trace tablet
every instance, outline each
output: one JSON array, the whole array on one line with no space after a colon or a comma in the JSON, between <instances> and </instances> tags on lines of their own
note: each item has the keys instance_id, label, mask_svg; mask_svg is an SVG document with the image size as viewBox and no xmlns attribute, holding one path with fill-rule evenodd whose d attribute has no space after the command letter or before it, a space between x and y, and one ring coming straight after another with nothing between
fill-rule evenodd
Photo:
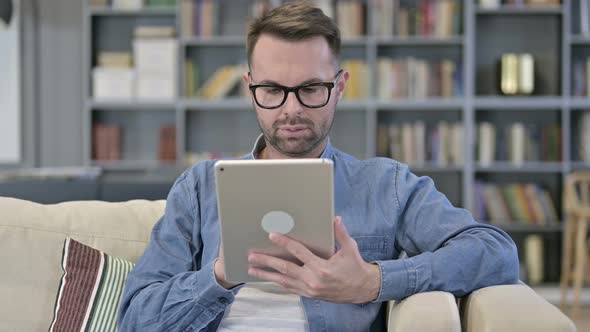
<instances>
[{"instance_id":1,"label":"tablet","mask_svg":"<svg viewBox=\"0 0 590 332\"><path fill-rule=\"evenodd\" d=\"M215 162L215 174L222 247L226 280L235 283L261 281L248 275L248 264L247 257L250 250L265 253L301 264L296 258L273 244L268 238L269 232L279 232L299 241L318 256L328 259L334 252L334 238L333 229L334 211L333 162L328 159L274 159L272 160L223 160Z\"/></svg>"}]
</instances>

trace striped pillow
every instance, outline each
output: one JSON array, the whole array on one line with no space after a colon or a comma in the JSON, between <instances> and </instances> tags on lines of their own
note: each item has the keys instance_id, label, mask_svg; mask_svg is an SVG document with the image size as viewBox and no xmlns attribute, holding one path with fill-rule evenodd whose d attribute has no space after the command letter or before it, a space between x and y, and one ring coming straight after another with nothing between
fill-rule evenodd
<instances>
[{"instance_id":1,"label":"striped pillow","mask_svg":"<svg viewBox=\"0 0 590 332\"><path fill-rule=\"evenodd\" d=\"M62 263L64 273L60 283L55 309L54 318L49 331L116 331L116 319L125 281L134 264L128 261L111 256L74 240L68 237L65 242Z\"/></svg>"}]
</instances>

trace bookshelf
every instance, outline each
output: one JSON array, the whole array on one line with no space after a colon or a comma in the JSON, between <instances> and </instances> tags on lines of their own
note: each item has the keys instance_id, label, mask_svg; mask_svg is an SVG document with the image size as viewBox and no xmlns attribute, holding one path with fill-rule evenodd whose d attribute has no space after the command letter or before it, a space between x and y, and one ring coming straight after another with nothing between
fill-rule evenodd
<instances>
[{"instance_id":1,"label":"bookshelf","mask_svg":"<svg viewBox=\"0 0 590 332\"><path fill-rule=\"evenodd\" d=\"M538 184L547 189L561 218L561 190L564 178L571 170L590 169L590 163L582 161L577 141L581 137L579 124L590 107L588 95L574 95L576 71L575 63L590 57L590 35L581 28L580 0L563 0L560 6L537 8L503 5L494 9L479 8L478 1L451 0L461 8L452 18L445 34L406 31L407 27L393 26L392 31L382 31L389 19L377 2L358 0L366 13L360 33L343 37L342 60L360 60L366 63L367 95L339 103L331 138L335 146L360 158L380 156L378 133L381 127L422 121L428 133L442 122L463 126L460 164L430 160L409 165L416 174L432 176L437 186L455 205L473 210L476 204L475 184L480 181L501 184L525 181ZM187 34L185 5L188 0L177 0L174 6L128 10L92 7L86 4L84 8L84 62L83 75L85 100L83 123L85 164L104 166L107 171L152 171L161 168L182 170L195 160L194 156L206 151L223 152L228 155L248 152L259 130L249 101L240 96L240 88L233 88L227 97L210 99L186 95L186 58L199 67L194 84L199 88L223 65L244 63L245 57L245 26L255 0L220 1L211 35L201 36ZM133 29L140 25L172 26L177 30L178 65L177 97L167 101L99 101L92 97L92 69L96 66L98 53L104 51L132 51ZM478 160L478 127L484 121L500 127L519 122L536 126L559 125L558 160L529 160L517 165L501 158L483 166ZM383 98L380 94L380 59L405 59L410 57L430 63L448 60L454 64L453 90L450 96L444 97L430 94L419 98ZM497 74L499 57L506 52L531 53L535 60L535 90L530 96L506 97L499 92ZM117 161L101 162L92 159L92 124L97 121L116 123L123 127L122 159ZM157 134L160 124L175 124L177 162L159 162L157 156ZM500 226L512 233L537 233L560 242L561 225L544 226L516 223ZM410 5L408 17L419 11L421 1L401 1Z\"/></svg>"}]
</instances>

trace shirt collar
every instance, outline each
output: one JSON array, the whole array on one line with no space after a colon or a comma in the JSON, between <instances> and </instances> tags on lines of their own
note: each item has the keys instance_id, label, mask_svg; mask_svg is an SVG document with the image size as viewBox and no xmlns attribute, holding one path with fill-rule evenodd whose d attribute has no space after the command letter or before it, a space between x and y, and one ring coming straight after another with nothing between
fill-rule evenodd
<instances>
[{"instance_id":1,"label":"shirt collar","mask_svg":"<svg viewBox=\"0 0 590 332\"><path fill-rule=\"evenodd\" d=\"M254 144L253 148L247 159L259 159L259 156L261 152L266 146L266 142L265 142L263 134L260 134L256 140ZM321 155L320 158L331 159L332 159L333 153L333 148L330 141L330 138L328 138L328 143Z\"/></svg>"}]
</instances>

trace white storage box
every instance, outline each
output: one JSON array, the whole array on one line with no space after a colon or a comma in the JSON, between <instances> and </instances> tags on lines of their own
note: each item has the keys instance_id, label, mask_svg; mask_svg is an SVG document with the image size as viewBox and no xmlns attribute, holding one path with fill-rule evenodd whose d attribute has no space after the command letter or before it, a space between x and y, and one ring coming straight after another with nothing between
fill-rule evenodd
<instances>
[{"instance_id":1,"label":"white storage box","mask_svg":"<svg viewBox=\"0 0 590 332\"><path fill-rule=\"evenodd\" d=\"M137 78L137 99L146 100L163 100L170 101L175 99L177 95L176 90L177 90L176 79L172 79L156 75L149 75L143 74Z\"/></svg>"},{"instance_id":2,"label":"white storage box","mask_svg":"<svg viewBox=\"0 0 590 332\"><path fill-rule=\"evenodd\" d=\"M135 39L133 43L134 57L134 63L136 70L140 73L162 74L171 78L176 77L177 69L178 48L176 39Z\"/></svg>"},{"instance_id":3,"label":"white storage box","mask_svg":"<svg viewBox=\"0 0 590 332\"><path fill-rule=\"evenodd\" d=\"M105 68L97 67L93 69L93 95L95 99L133 99L135 96L135 79L136 75L134 69L116 68Z\"/></svg>"}]
</instances>

